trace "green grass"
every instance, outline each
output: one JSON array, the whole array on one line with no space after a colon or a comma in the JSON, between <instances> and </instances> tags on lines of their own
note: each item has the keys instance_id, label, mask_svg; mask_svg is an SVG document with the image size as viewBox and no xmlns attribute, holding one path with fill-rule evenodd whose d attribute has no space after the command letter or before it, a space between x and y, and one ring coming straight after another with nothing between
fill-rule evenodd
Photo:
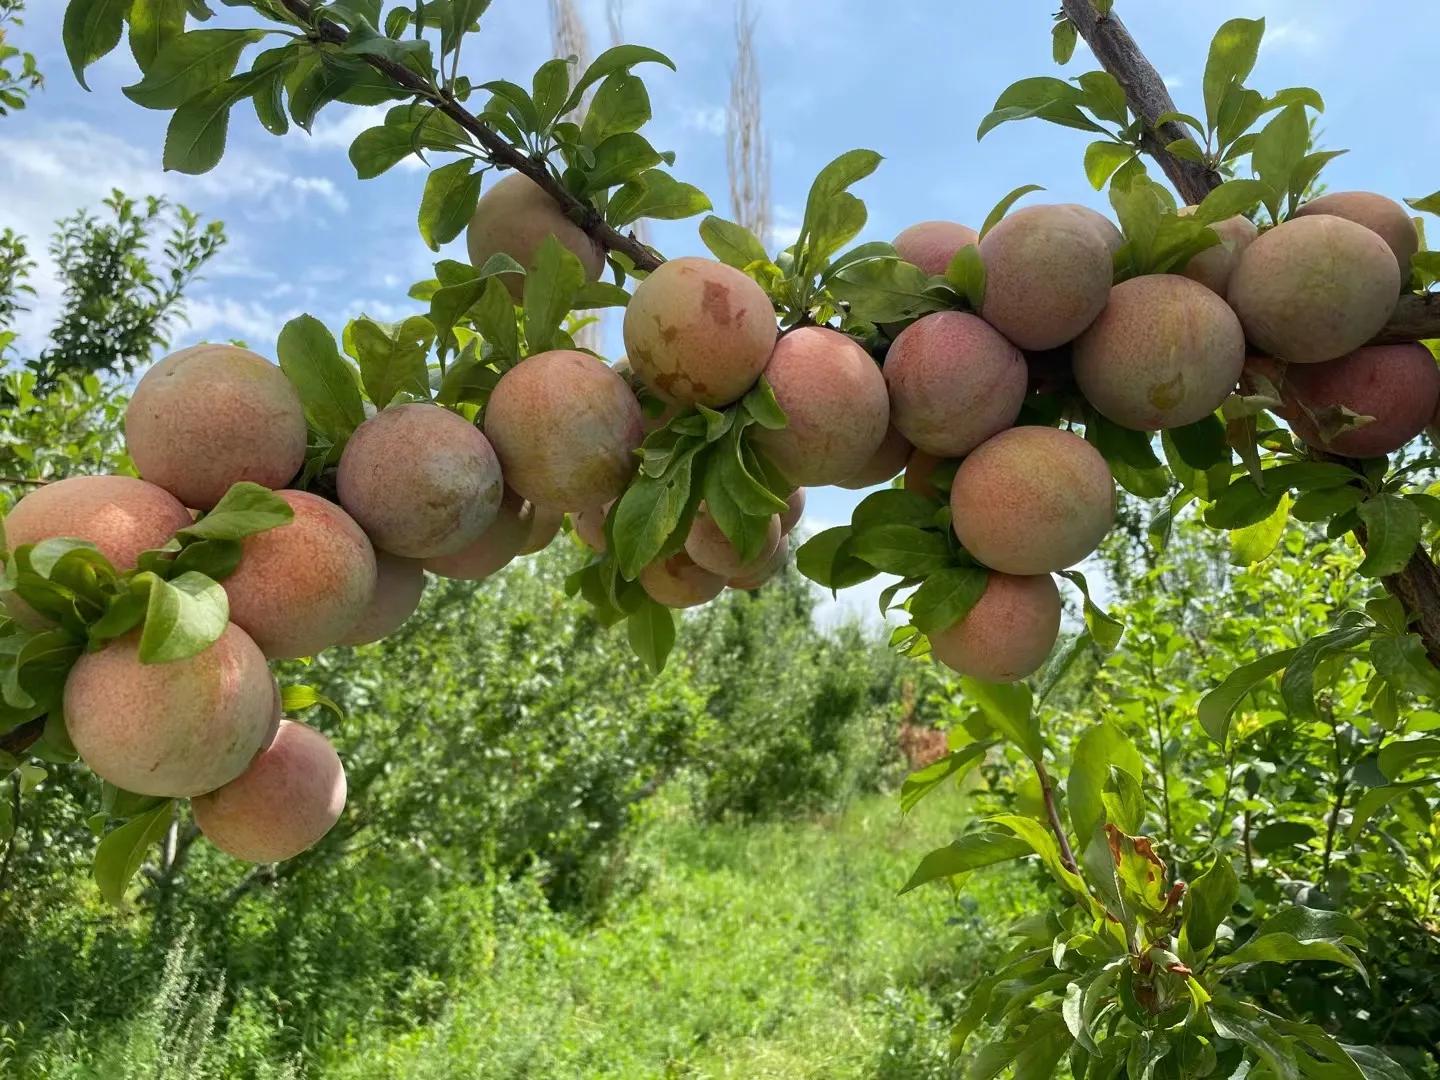
<instances>
[{"instance_id":1,"label":"green grass","mask_svg":"<svg viewBox=\"0 0 1440 1080\"><path fill-rule=\"evenodd\" d=\"M637 856L651 865L651 879L642 893L619 908L602 926L583 928L556 917L526 916L523 935L504 935L489 970L478 973L439 1023L330 1054L318 1073L348 1080L395 1078L673 1078L925 1077L945 1075L945 1044L959 989L999 951L998 930L1031 894L1023 876L1013 871L976 877L958 903L937 887L897 898L895 893L923 852L950 839L960 820L959 799L940 795L903 821L892 798L867 798L836 819L756 825L703 825L678 817L657 822L647 833Z\"/></svg>"}]
</instances>

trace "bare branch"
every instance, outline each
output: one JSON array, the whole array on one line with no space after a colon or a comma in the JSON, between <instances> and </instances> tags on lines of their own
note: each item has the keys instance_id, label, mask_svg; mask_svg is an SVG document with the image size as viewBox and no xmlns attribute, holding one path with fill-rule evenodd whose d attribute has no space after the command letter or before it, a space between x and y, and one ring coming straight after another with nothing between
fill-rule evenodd
<instances>
[{"instance_id":1,"label":"bare branch","mask_svg":"<svg viewBox=\"0 0 1440 1080\"><path fill-rule=\"evenodd\" d=\"M425 78L401 64L374 54L367 54L360 58L397 85L432 103L474 137L492 164L523 173L544 189L586 233L607 249L627 256L637 268L650 272L664 260L647 246L609 226L594 206L568 192L540 158L529 156L516 149L445 90L436 88ZM279 0L286 10L313 29L313 39L327 44L342 45L349 40L349 31L329 19L317 18L309 0Z\"/></svg>"}]
</instances>

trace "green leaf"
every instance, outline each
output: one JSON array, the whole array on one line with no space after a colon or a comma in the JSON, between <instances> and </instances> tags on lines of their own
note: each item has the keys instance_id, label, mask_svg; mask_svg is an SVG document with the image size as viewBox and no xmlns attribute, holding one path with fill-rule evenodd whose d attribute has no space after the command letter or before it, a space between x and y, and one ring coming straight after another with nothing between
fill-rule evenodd
<instances>
[{"instance_id":1,"label":"green leaf","mask_svg":"<svg viewBox=\"0 0 1440 1080\"><path fill-rule=\"evenodd\" d=\"M186 0L134 0L129 16L129 45L141 72L147 72L161 52L183 33L186 20Z\"/></svg>"},{"instance_id":2,"label":"green leaf","mask_svg":"<svg viewBox=\"0 0 1440 1080\"><path fill-rule=\"evenodd\" d=\"M430 392L427 358L436 338L435 326L423 316L412 316L393 328L387 328L364 316L348 324L345 337L358 362L365 392L377 409L384 409L401 392L420 400L428 400Z\"/></svg>"},{"instance_id":3,"label":"green leaf","mask_svg":"<svg viewBox=\"0 0 1440 1080\"><path fill-rule=\"evenodd\" d=\"M1182 461L1193 469L1204 471L1220 463L1229 463L1231 456L1224 424L1217 415L1212 414L1192 424L1170 429L1168 432Z\"/></svg>"},{"instance_id":4,"label":"green leaf","mask_svg":"<svg viewBox=\"0 0 1440 1080\"><path fill-rule=\"evenodd\" d=\"M226 629L229 618L228 596L220 585L203 574L185 573L170 582L151 574L149 598L138 650L140 662L147 664L164 663L186 659L199 654L216 642Z\"/></svg>"},{"instance_id":5,"label":"green leaf","mask_svg":"<svg viewBox=\"0 0 1440 1080\"><path fill-rule=\"evenodd\" d=\"M1223 24L1212 39L1203 79L1203 94L1207 119L1212 130L1218 126L1221 102L1232 87L1242 85L1254 67L1265 25L1263 19L1232 19Z\"/></svg>"},{"instance_id":6,"label":"green leaf","mask_svg":"<svg viewBox=\"0 0 1440 1080\"><path fill-rule=\"evenodd\" d=\"M1059 571L1061 576L1067 579L1081 591L1084 601L1083 616L1088 630L1097 649L1102 653L1110 653L1117 647L1125 629L1124 624L1100 608L1092 599L1086 578L1082 572L1075 570Z\"/></svg>"},{"instance_id":7,"label":"green leaf","mask_svg":"<svg viewBox=\"0 0 1440 1080\"><path fill-rule=\"evenodd\" d=\"M1280 111L1258 134L1251 153L1252 165L1256 174L1271 190L1264 201L1273 218L1278 218L1281 205L1286 195L1291 191L1292 181L1305 156L1310 137L1309 120L1302 105L1292 105Z\"/></svg>"},{"instance_id":8,"label":"green leaf","mask_svg":"<svg viewBox=\"0 0 1440 1080\"><path fill-rule=\"evenodd\" d=\"M230 111L237 102L254 93L272 73L269 68L232 77L219 85L187 101L174 112L167 128L163 158L164 168L188 174L201 174L215 167L223 156L226 144Z\"/></svg>"},{"instance_id":9,"label":"green leaf","mask_svg":"<svg viewBox=\"0 0 1440 1080\"><path fill-rule=\"evenodd\" d=\"M1427 196L1418 198L1407 198L1403 201L1413 209L1423 212L1440 215L1440 190Z\"/></svg>"},{"instance_id":10,"label":"green leaf","mask_svg":"<svg viewBox=\"0 0 1440 1080\"><path fill-rule=\"evenodd\" d=\"M1268 1074L1279 1080L1302 1080L1291 1045L1292 1041L1275 1030L1263 1017L1262 1011L1252 1005L1218 997L1208 1013L1217 1035L1242 1043L1254 1051L1268 1068Z\"/></svg>"},{"instance_id":11,"label":"green leaf","mask_svg":"<svg viewBox=\"0 0 1440 1080\"><path fill-rule=\"evenodd\" d=\"M1214 944L1217 929L1230 913L1239 898L1240 888L1238 879L1228 856L1223 854L1217 854L1207 870L1192 881L1184 902L1183 936L1189 948L1198 952L1208 949Z\"/></svg>"},{"instance_id":12,"label":"green leaf","mask_svg":"<svg viewBox=\"0 0 1440 1080\"><path fill-rule=\"evenodd\" d=\"M675 63L664 54L644 46L623 44L607 50L593 61L573 88L561 111L561 116L578 107L589 87L615 73L626 71L639 64L648 62L659 63L675 71Z\"/></svg>"},{"instance_id":13,"label":"green leaf","mask_svg":"<svg viewBox=\"0 0 1440 1080\"><path fill-rule=\"evenodd\" d=\"M900 794L900 806L902 813L909 813L920 800L952 777L962 776L981 762L989 749L996 745L995 741L973 742L948 753L945 757L909 774L903 783Z\"/></svg>"},{"instance_id":14,"label":"green leaf","mask_svg":"<svg viewBox=\"0 0 1440 1080\"><path fill-rule=\"evenodd\" d=\"M1077 30L1074 24L1066 18L1062 18L1057 21L1052 29L1052 57L1056 63L1063 66L1071 61L1077 42Z\"/></svg>"},{"instance_id":15,"label":"green leaf","mask_svg":"<svg viewBox=\"0 0 1440 1080\"><path fill-rule=\"evenodd\" d=\"M977 130L977 139L981 139L997 126L1007 122L1036 117L1067 127L1104 133L1104 129L1084 114L1080 107L1089 105L1086 93L1075 85L1053 77L1032 77L1015 82L1005 89L997 99L990 113L983 118Z\"/></svg>"},{"instance_id":16,"label":"green leaf","mask_svg":"<svg viewBox=\"0 0 1440 1080\"><path fill-rule=\"evenodd\" d=\"M594 149L594 166L585 170L585 181L581 195L591 195L623 183L663 163L665 159L644 136L634 132L623 132L611 136Z\"/></svg>"},{"instance_id":17,"label":"green leaf","mask_svg":"<svg viewBox=\"0 0 1440 1080\"><path fill-rule=\"evenodd\" d=\"M1008 212L1015 202L1029 193L1046 190L1042 186L1034 184L1027 184L1015 188L997 202L985 219L979 234L982 239Z\"/></svg>"},{"instance_id":18,"label":"green leaf","mask_svg":"<svg viewBox=\"0 0 1440 1080\"><path fill-rule=\"evenodd\" d=\"M166 834L173 816L173 800L167 799L155 808L144 813L105 835L96 848L93 871L96 882L104 899L117 907L123 903L126 887L146 858L149 849Z\"/></svg>"},{"instance_id":19,"label":"green leaf","mask_svg":"<svg viewBox=\"0 0 1440 1080\"><path fill-rule=\"evenodd\" d=\"M702 221L699 230L701 240L714 256L723 263L742 270L755 263L768 262L768 255L759 239L741 225L710 215Z\"/></svg>"},{"instance_id":20,"label":"green leaf","mask_svg":"<svg viewBox=\"0 0 1440 1080\"><path fill-rule=\"evenodd\" d=\"M1072 754L1070 770L1066 784L1066 794L1072 826L1082 845L1086 845L1106 821L1104 794L1111 780L1112 770L1128 773L1138 782L1144 779L1143 761L1133 743L1118 727L1107 721L1102 721L1086 730L1076 743Z\"/></svg>"},{"instance_id":21,"label":"green leaf","mask_svg":"<svg viewBox=\"0 0 1440 1080\"><path fill-rule=\"evenodd\" d=\"M1233 952L1216 960L1213 967L1217 969L1241 964L1271 962L1284 963L1309 960L1319 960L1339 963L1354 970L1368 983L1368 974L1357 956L1348 946L1328 939L1302 940L1292 934L1283 932L1259 933Z\"/></svg>"},{"instance_id":22,"label":"green leaf","mask_svg":"<svg viewBox=\"0 0 1440 1080\"><path fill-rule=\"evenodd\" d=\"M1388 743L1381 748L1378 758L1378 765L1382 774L1389 780L1396 780L1420 763L1426 763L1427 768L1431 767L1429 763L1440 760L1440 738L1430 737L1421 737Z\"/></svg>"},{"instance_id":23,"label":"green leaf","mask_svg":"<svg viewBox=\"0 0 1440 1080\"><path fill-rule=\"evenodd\" d=\"M951 283L965 300L972 311L979 311L983 303L986 284L986 271L977 245L969 244L959 250L951 260L945 272L945 279Z\"/></svg>"},{"instance_id":24,"label":"green leaf","mask_svg":"<svg viewBox=\"0 0 1440 1080\"><path fill-rule=\"evenodd\" d=\"M1377 636L1370 644L1370 658L1378 673L1399 690L1440 699L1440 672L1430 660L1423 641L1416 633Z\"/></svg>"},{"instance_id":25,"label":"green leaf","mask_svg":"<svg viewBox=\"0 0 1440 1080\"><path fill-rule=\"evenodd\" d=\"M562 245L553 234L546 236L525 279L524 302L526 333L531 355L553 349L556 335L586 279L585 270L577 256Z\"/></svg>"},{"instance_id":26,"label":"green leaf","mask_svg":"<svg viewBox=\"0 0 1440 1080\"><path fill-rule=\"evenodd\" d=\"M1284 848L1296 846L1306 843L1317 835L1315 828L1303 822L1291 821L1273 822L1257 831L1251 843L1257 853L1267 855Z\"/></svg>"},{"instance_id":27,"label":"green leaf","mask_svg":"<svg viewBox=\"0 0 1440 1080\"><path fill-rule=\"evenodd\" d=\"M1323 659L1354 649L1375 633L1375 627L1356 612L1345 612L1334 629L1309 639L1294 652L1281 681L1281 695L1290 711L1300 719L1313 721L1319 718L1314 701L1316 667Z\"/></svg>"},{"instance_id":28,"label":"green leaf","mask_svg":"<svg viewBox=\"0 0 1440 1080\"><path fill-rule=\"evenodd\" d=\"M948 567L931 573L910 599L909 608L912 624L923 633L929 635L941 632L961 622L983 595L989 580L989 572L979 567Z\"/></svg>"},{"instance_id":29,"label":"green leaf","mask_svg":"<svg viewBox=\"0 0 1440 1080\"><path fill-rule=\"evenodd\" d=\"M1373 577L1384 577L1399 573L1409 561L1420 542L1422 526L1420 510L1411 502L1392 493L1383 493L1361 503L1356 509L1367 530L1364 559L1357 570L1360 574Z\"/></svg>"},{"instance_id":30,"label":"green leaf","mask_svg":"<svg viewBox=\"0 0 1440 1080\"><path fill-rule=\"evenodd\" d=\"M978 706L993 727L1022 750L1034 762L1042 759L1044 747L1038 717L1032 709L1032 696L1029 686L1023 683L997 684L962 676L960 683L962 694L966 700Z\"/></svg>"},{"instance_id":31,"label":"green leaf","mask_svg":"<svg viewBox=\"0 0 1440 1080\"><path fill-rule=\"evenodd\" d=\"M667 220L683 219L712 209L711 201L701 190L689 184L677 181L661 170L651 169L628 181L612 195L607 210L607 218L612 225L619 227L629 224L640 218Z\"/></svg>"},{"instance_id":32,"label":"green leaf","mask_svg":"<svg viewBox=\"0 0 1440 1080\"><path fill-rule=\"evenodd\" d=\"M1291 500L1289 493L1282 492L1274 510L1263 520L1231 531L1229 535L1230 559L1235 565L1248 566L1258 562L1269 556L1279 542L1290 516Z\"/></svg>"},{"instance_id":33,"label":"green leaf","mask_svg":"<svg viewBox=\"0 0 1440 1080\"><path fill-rule=\"evenodd\" d=\"M150 109L176 109L199 94L213 89L232 75L242 51L248 46L263 39L266 32L262 30L209 29L184 33L168 44L140 81L123 89L124 94L137 104Z\"/></svg>"},{"instance_id":34,"label":"green leaf","mask_svg":"<svg viewBox=\"0 0 1440 1080\"><path fill-rule=\"evenodd\" d=\"M876 572L869 564L855 557L852 548L852 530L850 526L840 526L824 530L812 537L797 550L796 565L801 574L824 587L837 590L857 584L875 576Z\"/></svg>"},{"instance_id":35,"label":"green leaf","mask_svg":"<svg viewBox=\"0 0 1440 1080\"><path fill-rule=\"evenodd\" d=\"M692 507L692 485L693 463L698 446L675 455L661 477L653 477L642 474L633 482L612 510L609 522L615 554L620 571L629 580L634 580L642 569L659 556L667 541L676 533Z\"/></svg>"},{"instance_id":36,"label":"green leaf","mask_svg":"<svg viewBox=\"0 0 1440 1080\"><path fill-rule=\"evenodd\" d=\"M293 714L318 706L327 709L340 720L345 720L344 712L334 701L317 691L314 687L306 685L288 685L281 690L282 710L287 714Z\"/></svg>"},{"instance_id":37,"label":"green leaf","mask_svg":"<svg viewBox=\"0 0 1440 1080\"><path fill-rule=\"evenodd\" d=\"M967 834L947 845L927 853L900 891L900 896L931 881L949 877L982 867L1013 860L1031 854L1031 846L1019 837L996 830Z\"/></svg>"},{"instance_id":38,"label":"green leaf","mask_svg":"<svg viewBox=\"0 0 1440 1080\"><path fill-rule=\"evenodd\" d=\"M869 149L854 149L841 154L822 169L812 184L807 199L800 236L796 243L797 265L802 276L812 276L820 272L828 258L857 235L864 226L867 217L863 202L847 191L849 187L872 174L882 161L881 155Z\"/></svg>"},{"instance_id":39,"label":"green leaf","mask_svg":"<svg viewBox=\"0 0 1440 1080\"><path fill-rule=\"evenodd\" d=\"M829 278L830 288L836 299L847 304L853 317L874 323L895 322L911 319L922 314L942 310L950 305L943 299L931 294L931 277L917 267L896 257L859 260L846 265Z\"/></svg>"},{"instance_id":40,"label":"green leaf","mask_svg":"<svg viewBox=\"0 0 1440 1080\"><path fill-rule=\"evenodd\" d=\"M1134 149L1127 144L1104 140L1089 143L1084 154L1084 167L1087 178L1097 191L1102 190L1113 173L1136 155Z\"/></svg>"},{"instance_id":41,"label":"green leaf","mask_svg":"<svg viewBox=\"0 0 1440 1080\"><path fill-rule=\"evenodd\" d=\"M906 525L880 525L856 534L853 543L853 554L882 572L892 573L905 577L920 577L944 568L951 562L950 546L945 537L939 533Z\"/></svg>"},{"instance_id":42,"label":"green leaf","mask_svg":"<svg viewBox=\"0 0 1440 1080\"><path fill-rule=\"evenodd\" d=\"M561 114L569 92L569 63L566 59L558 58L547 61L538 68L532 80L532 96L539 119L539 130L547 130Z\"/></svg>"},{"instance_id":43,"label":"green leaf","mask_svg":"<svg viewBox=\"0 0 1440 1080\"><path fill-rule=\"evenodd\" d=\"M676 633L674 617L670 609L646 597L627 619L627 636L632 648L651 673L658 675L664 668L669 654L674 644Z\"/></svg>"},{"instance_id":44,"label":"green leaf","mask_svg":"<svg viewBox=\"0 0 1440 1080\"><path fill-rule=\"evenodd\" d=\"M181 530L177 535L193 540L241 540L254 534L287 524L293 520L293 509L282 497L264 486L242 480L231 486L215 507L192 525Z\"/></svg>"},{"instance_id":45,"label":"green leaf","mask_svg":"<svg viewBox=\"0 0 1440 1080\"><path fill-rule=\"evenodd\" d=\"M1234 179L1225 182L1210 192L1198 206L1193 215L1194 219L1208 225L1239 215L1248 213L1264 200L1267 188L1261 181L1250 179Z\"/></svg>"},{"instance_id":46,"label":"green leaf","mask_svg":"<svg viewBox=\"0 0 1440 1080\"><path fill-rule=\"evenodd\" d=\"M119 42L125 17L133 0L70 0L62 22L62 41L76 79L84 89L89 90L84 74L89 65L112 51Z\"/></svg>"},{"instance_id":47,"label":"green leaf","mask_svg":"<svg viewBox=\"0 0 1440 1080\"><path fill-rule=\"evenodd\" d=\"M1214 503L1205 511L1204 518L1206 524L1216 529L1237 529L1263 522L1275 512L1285 492L1280 484L1268 484L1265 490L1260 490L1249 476L1239 476L1220 493Z\"/></svg>"},{"instance_id":48,"label":"green leaf","mask_svg":"<svg viewBox=\"0 0 1440 1080\"><path fill-rule=\"evenodd\" d=\"M418 226L422 239L432 251L438 251L441 245L454 239L466 226L474 214L481 190L482 176L474 171L474 160L464 158L433 170L427 178L418 213Z\"/></svg>"},{"instance_id":49,"label":"green leaf","mask_svg":"<svg viewBox=\"0 0 1440 1080\"><path fill-rule=\"evenodd\" d=\"M650 98L644 83L639 77L624 72L614 74L603 80L586 109L580 135L581 143L594 147L613 134L637 131L650 121L652 114Z\"/></svg>"},{"instance_id":50,"label":"green leaf","mask_svg":"<svg viewBox=\"0 0 1440 1080\"><path fill-rule=\"evenodd\" d=\"M333 336L320 321L309 315L301 315L287 322L277 339L279 366L299 394L307 419L311 426L338 444L343 443L365 418L363 404L353 368L342 357Z\"/></svg>"},{"instance_id":51,"label":"green leaf","mask_svg":"<svg viewBox=\"0 0 1440 1080\"><path fill-rule=\"evenodd\" d=\"M1198 720L1209 736L1223 747L1226 743L1233 711L1247 694L1292 661L1298 650L1286 649L1260 658L1234 670L1221 685L1204 696L1198 706Z\"/></svg>"}]
</instances>

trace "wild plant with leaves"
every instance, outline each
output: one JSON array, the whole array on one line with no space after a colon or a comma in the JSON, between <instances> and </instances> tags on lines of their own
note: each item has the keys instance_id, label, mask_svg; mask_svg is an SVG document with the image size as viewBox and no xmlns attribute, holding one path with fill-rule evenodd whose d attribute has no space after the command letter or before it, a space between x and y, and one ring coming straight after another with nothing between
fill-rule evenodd
<instances>
[{"instance_id":1,"label":"wild plant with leaves","mask_svg":"<svg viewBox=\"0 0 1440 1080\"><path fill-rule=\"evenodd\" d=\"M1413 706L1440 678L1440 577L1422 542L1440 504L1388 460L1435 418L1440 370L1422 341L1440 336L1439 265L1404 206L1376 194L1346 191L1307 200L1332 152L1311 148L1316 90L1249 88L1264 22L1232 19L1212 41L1199 115L1180 112L1107 1L1065 0L1053 37L1060 64L1083 36L1104 70L1020 80L1002 93L978 132L1032 117L1093 134L1084 170L1119 222L1080 206L1014 205L1035 186L1014 190L975 229L927 222L886 243L853 244L868 218L852 188L880 167L878 152L852 149L818 172L794 243L774 255L746 228L709 215L698 229L714 259L666 259L627 230L643 218L690 218L711 205L640 132L652 113L641 71L670 60L645 46L617 45L585 67L549 60L528 85L462 74L464 42L482 32L488 1L235 0L222 27L203 0L69 0L63 38L76 78L127 38L143 76L124 91L138 106L171 112L164 166L199 173L220 161L235 106L248 101L269 132L310 127L321 108L392 103L384 122L358 135L349 156L362 180L417 154L431 167L418 212L419 238L433 250L467 232L468 262L442 259L410 295L429 310L392 326L361 317L336 334L310 314L288 323L268 359L230 346L200 346L164 359L141 380L126 416L127 447L140 474L41 487L13 510L3 588L14 619L4 631L5 750L79 759L109 784L96 875L115 900L184 798L217 846L252 862L280 860L317 841L343 814L345 772L322 734L279 713L326 702L306 686L279 691L265 663L382 637L416 610L428 573L474 581L553 540L567 513L597 557L568 583L658 672L676 640L675 611L762 583L782 566L807 485L889 486L798 550L800 570L830 589L892 573L881 607L909 613L894 644L958 671L969 716L951 754L906 784L905 806L984 761L1015 754L1034 771L1037 813L997 813L922 861L909 886L1035 855L1056 881L1056 905L1020 927L1018 952L970 995L955 1042L988 1028L968 1075L1050 1076L1064 1058L1077 1076L1403 1076L1384 1051L1343 1042L1305 1015L1259 1005L1245 979L1260 964L1339 964L1358 971L1365 928L1347 913L1297 901L1240 925L1241 880L1217 836L1157 836L1153 805L1170 806L1162 735L1159 800L1137 742L1109 712L1067 745L1050 738L1042 703L1072 663L1126 654L1122 624L1097 606L1076 566L1095 551L1115 523L1115 488L1161 504L1149 527L1159 542L1180 521L1227 533L1233 560L1251 566L1270 558L1292 517L1365 549L1354 571L1378 584L1331 626L1228 671L1197 705L1198 725L1228 753L1235 710L1275 676L1294 721L1314 723L1341 658L1372 666L1365 693L1386 718L1368 737L1397 801L1440 750ZM575 347L573 312L625 307L623 370ZM1086 626L1046 665L1062 629L1057 573L1080 591ZM118 506L139 526L118 537L102 511ZM243 673L213 695L221 667ZM1440 192L1409 205L1440 211Z\"/></svg>"}]
</instances>

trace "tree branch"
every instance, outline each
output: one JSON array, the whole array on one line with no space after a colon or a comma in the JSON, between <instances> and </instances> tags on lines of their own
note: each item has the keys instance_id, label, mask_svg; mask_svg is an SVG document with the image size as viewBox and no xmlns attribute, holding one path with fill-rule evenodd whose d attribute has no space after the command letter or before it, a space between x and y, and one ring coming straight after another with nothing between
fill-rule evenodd
<instances>
[{"instance_id":1,"label":"tree branch","mask_svg":"<svg viewBox=\"0 0 1440 1080\"><path fill-rule=\"evenodd\" d=\"M1033 761L1041 788L1042 796L1050 826L1058 842L1062 864L1073 873L1079 875L1079 868L1062 822L1059 815L1054 792L1054 785L1042 761L1037 759Z\"/></svg>"},{"instance_id":2,"label":"tree branch","mask_svg":"<svg viewBox=\"0 0 1440 1080\"><path fill-rule=\"evenodd\" d=\"M1224 181L1218 172L1201 162L1183 159L1167 152L1164 147L1173 141L1190 138L1187 129L1174 120L1157 126L1156 121L1164 114L1176 111L1176 106L1159 73L1144 55L1120 19L1113 14L1101 16L1090 0L1061 0L1064 12L1104 68L1121 86L1132 111L1143 121L1142 148L1159 164L1186 203L1197 203Z\"/></svg>"},{"instance_id":3,"label":"tree branch","mask_svg":"<svg viewBox=\"0 0 1440 1080\"><path fill-rule=\"evenodd\" d=\"M544 189L581 228L606 250L625 254L640 271L653 271L663 261L656 252L631 235L624 234L608 225L594 206L569 192L550 172L543 158L522 153L472 113L446 89L436 87L415 71L384 57L367 54L359 58L398 85L431 102L477 140L492 163L524 174ZM316 17L309 0L281 0L283 7L307 26L313 28L313 39L323 43L340 46L349 41L349 31L331 20Z\"/></svg>"},{"instance_id":4,"label":"tree branch","mask_svg":"<svg viewBox=\"0 0 1440 1080\"><path fill-rule=\"evenodd\" d=\"M44 732L45 718L41 717L25 723L0 735L0 752L4 752L18 757L39 739Z\"/></svg>"},{"instance_id":5,"label":"tree branch","mask_svg":"<svg viewBox=\"0 0 1440 1080\"><path fill-rule=\"evenodd\" d=\"M1176 105L1158 71L1152 65L1120 19L1113 14L1101 16L1090 0L1062 0L1063 10L1106 71L1120 83L1132 112L1143 121L1142 149L1157 162L1186 204L1197 204L1224 180L1218 171L1201 162L1179 158L1164 149L1170 142L1191 137L1187 129L1174 120L1157 126L1156 121L1165 114L1176 111ZM1373 344L1390 344L1440 338L1440 293L1421 295L1405 294L1384 329L1373 340Z\"/></svg>"},{"instance_id":6,"label":"tree branch","mask_svg":"<svg viewBox=\"0 0 1440 1080\"><path fill-rule=\"evenodd\" d=\"M1175 130L1181 138L1186 135L1175 123L1155 128L1155 120L1176 107L1161 77L1121 22L1113 14L1101 17L1090 0L1062 0L1064 12L1105 68L1123 88L1131 110L1145 122L1144 149L1160 165L1186 203L1198 203L1223 180L1217 172L1197 162L1183 160L1163 149ZM1430 659L1440 667L1440 570L1421 547L1401 573L1384 579L1384 587L1404 604L1424 642ZM1440 295L1404 296L1386 327L1375 340L1378 344L1440 338ZM1367 536L1362 526L1354 532L1363 547ZM1316 455L1327 460L1342 460L1326 455Z\"/></svg>"}]
</instances>

